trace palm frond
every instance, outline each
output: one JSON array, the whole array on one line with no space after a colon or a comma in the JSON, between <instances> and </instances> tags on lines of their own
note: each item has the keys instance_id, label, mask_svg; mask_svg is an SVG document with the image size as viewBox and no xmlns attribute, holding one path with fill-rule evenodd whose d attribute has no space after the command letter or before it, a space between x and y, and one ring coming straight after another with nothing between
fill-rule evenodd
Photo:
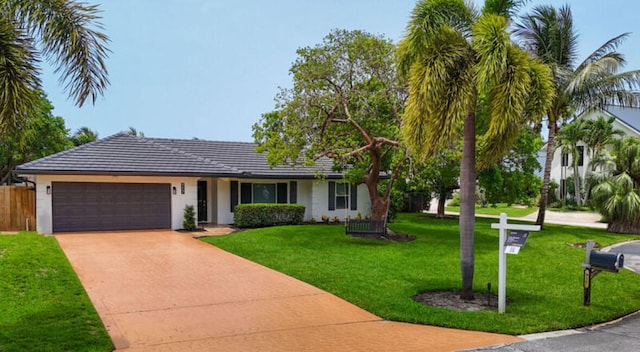
<instances>
[{"instance_id":1,"label":"palm frond","mask_svg":"<svg viewBox=\"0 0 640 352\"><path fill-rule=\"evenodd\" d=\"M412 65L427 48L432 37L436 36L443 27L450 28L463 34L463 36L468 35L473 21L473 13L462 0L430 0L418 2L412 12L411 17L407 25L405 37L399 44L397 54L398 69L401 76L407 77Z\"/></svg>"},{"instance_id":2,"label":"palm frond","mask_svg":"<svg viewBox=\"0 0 640 352\"><path fill-rule=\"evenodd\" d=\"M468 42L456 31L444 27L440 33L431 39L431 45L423 52L421 59L412 66L409 83L409 97L405 111L403 123L403 134L409 145L413 146L414 152L424 157L428 157L449 141L457 132L466 112L475 91L475 80L473 68L473 59Z\"/></svg>"},{"instance_id":3,"label":"palm frond","mask_svg":"<svg viewBox=\"0 0 640 352\"><path fill-rule=\"evenodd\" d=\"M3 15L0 19L0 135L16 129L31 115L37 113L37 109L40 99L38 93L40 86L37 67L38 59L32 40L20 27L18 23Z\"/></svg>"},{"instance_id":4,"label":"palm frond","mask_svg":"<svg viewBox=\"0 0 640 352\"><path fill-rule=\"evenodd\" d=\"M497 80L504 76L507 69L508 62L508 51L511 44L509 35L506 31L507 23L505 17L489 14L480 18L473 26L473 47L475 51L478 62L478 84L481 91L490 86L495 85Z\"/></svg>"},{"instance_id":5,"label":"palm frond","mask_svg":"<svg viewBox=\"0 0 640 352\"><path fill-rule=\"evenodd\" d=\"M584 60L581 64L576 67L576 71L580 71L584 69L584 67L590 64L599 60L608 54L615 51L618 47L626 38L630 36L630 33L624 33L610 39L599 47Z\"/></svg>"},{"instance_id":6,"label":"palm frond","mask_svg":"<svg viewBox=\"0 0 640 352\"><path fill-rule=\"evenodd\" d=\"M72 0L8 0L8 4L14 13L15 18L21 23L27 24L27 29L32 36L40 40L44 56L55 65L55 72L61 75L60 82L69 93L76 105L82 106L88 98L94 103L97 97L103 94L104 90L109 84L108 75L105 61L108 56L109 50L106 46L110 40L101 30L99 11L96 5L90 5Z\"/></svg>"},{"instance_id":7,"label":"palm frond","mask_svg":"<svg viewBox=\"0 0 640 352\"><path fill-rule=\"evenodd\" d=\"M560 68L572 67L577 57L577 35L574 30L571 11L569 6L563 6L556 10L553 6L547 5L541 5L533 8L530 14L521 17L519 22L515 24L514 34L520 41L525 49L547 64L551 66L554 72Z\"/></svg>"}]
</instances>

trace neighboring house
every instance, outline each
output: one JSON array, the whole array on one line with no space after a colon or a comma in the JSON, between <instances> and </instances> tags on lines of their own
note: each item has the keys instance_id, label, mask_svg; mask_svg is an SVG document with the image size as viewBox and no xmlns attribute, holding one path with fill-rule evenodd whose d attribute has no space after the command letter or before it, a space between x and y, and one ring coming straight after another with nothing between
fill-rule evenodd
<instances>
[{"instance_id":1,"label":"neighboring house","mask_svg":"<svg viewBox=\"0 0 640 352\"><path fill-rule=\"evenodd\" d=\"M255 152L253 143L146 138L120 133L79 147L21 165L16 170L17 175L36 184L36 215L37 231L44 233L75 231L148 229L178 229L182 227L184 207L193 204L199 222L214 224L230 224L234 222L233 210L237 204L254 203L298 203L306 206L305 219L319 219L324 215L344 219L348 214L352 217L359 213L366 215L370 213L370 202L365 185L355 186L345 184L342 174L331 171L332 161L324 158L316 167L270 167L264 156ZM325 177L318 178L318 170Z\"/></svg>"},{"instance_id":2,"label":"neighboring house","mask_svg":"<svg viewBox=\"0 0 640 352\"><path fill-rule=\"evenodd\" d=\"M640 109L636 108L627 108L616 106L609 106L606 108L588 112L576 117L580 119L588 119L595 120L602 116L606 118L614 117L613 128L623 131L625 137L630 136L640 138ZM562 152L559 146L555 151L552 164L550 179L558 183L559 187L558 192L558 197L561 198L566 194L566 179L573 178L572 160L572 156ZM578 160L578 171L582 180L590 169L591 156L586 153L587 149L583 142L578 144L580 156ZM543 160L541 165L545 165ZM556 146L558 144L556 139Z\"/></svg>"}]
</instances>

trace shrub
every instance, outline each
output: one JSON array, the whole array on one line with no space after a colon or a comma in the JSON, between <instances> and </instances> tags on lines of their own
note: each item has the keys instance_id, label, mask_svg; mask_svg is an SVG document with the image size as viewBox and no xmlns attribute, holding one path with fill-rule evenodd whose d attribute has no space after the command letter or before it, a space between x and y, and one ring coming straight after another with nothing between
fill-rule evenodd
<instances>
[{"instance_id":1,"label":"shrub","mask_svg":"<svg viewBox=\"0 0 640 352\"><path fill-rule=\"evenodd\" d=\"M294 224L301 224L303 220L305 211L305 206L297 204L258 204L243 204L236 206L234 214L234 222L237 227L264 227L277 225Z\"/></svg>"},{"instance_id":2,"label":"shrub","mask_svg":"<svg viewBox=\"0 0 640 352\"><path fill-rule=\"evenodd\" d=\"M196 225L194 207L193 205L187 205L184 209L184 218L182 226L184 230L193 231L196 229Z\"/></svg>"},{"instance_id":3,"label":"shrub","mask_svg":"<svg viewBox=\"0 0 640 352\"><path fill-rule=\"evenodd\" d=\"M449 201L448 205L451 206L460 206L460 197L459 193L454 193L453 198Z\"/></svg>"},{"instance_id":4,"label":"shrub","mask_svg":"<svg viewBox=\"0 0 640 352\"><path fill-rule=\"evenodd\" d=\"M341 222L339 217L338 216L334 216L332 219L332 222L337 224Z\"/></svg>"}]
</instances>

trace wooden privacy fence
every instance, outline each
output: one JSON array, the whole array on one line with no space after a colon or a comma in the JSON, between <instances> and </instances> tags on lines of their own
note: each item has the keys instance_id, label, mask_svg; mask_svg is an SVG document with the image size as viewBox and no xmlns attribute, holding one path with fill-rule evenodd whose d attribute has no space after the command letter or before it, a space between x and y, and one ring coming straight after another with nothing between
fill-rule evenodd
<instances>
[{"instance_id":1,"label":"wooden privacy fence","mask_svg":"<svg viewBox=\"0 0 640 352\"><path fill-rule=\"evenodd\" d=\"M36 225L35 210L36 212L36 193L34 187L22 186L0 186L0 231L13 231L26 230L35 231Z\"/></svg>"}]
</instances>

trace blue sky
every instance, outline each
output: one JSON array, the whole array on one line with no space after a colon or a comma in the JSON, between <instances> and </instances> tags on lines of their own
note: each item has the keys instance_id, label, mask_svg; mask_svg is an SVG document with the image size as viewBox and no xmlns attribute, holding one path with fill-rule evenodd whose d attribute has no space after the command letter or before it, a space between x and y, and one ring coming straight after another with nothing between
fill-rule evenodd
<instances>
[{"instance_id":1,"label":"blue sky","mask_svg":"<svg viewBox=\"0 0 640 352\"><path fill-rule=\"evenodd\" d=\"M316 45L333 29L360 29L375 34L382 34L396 43L402 36L415 0L258 0L232 1L226 0L111 0L100 3L105 31L111 40L109 47L112 52L107 62L111 84L94 105L88 104L79 109L73 105L49 67L43 66L43 86L55 108L54 114L63 117L72 132L83 126L89 127L103 137L134 127L149 137L188 138L235 141L252 141L251 127L263 113L273 110L278 87L288 87L292 84L288 71L295 58L297 48ZM529 5L546 4L571 6L576 27L580 35L580 59L584 57L605 41L624 32L632 32L631 37L619 48L629 62L625 70L640 69L640 0L594 0L548 1L532 0Z\"/></svg>"}]
</instances>

